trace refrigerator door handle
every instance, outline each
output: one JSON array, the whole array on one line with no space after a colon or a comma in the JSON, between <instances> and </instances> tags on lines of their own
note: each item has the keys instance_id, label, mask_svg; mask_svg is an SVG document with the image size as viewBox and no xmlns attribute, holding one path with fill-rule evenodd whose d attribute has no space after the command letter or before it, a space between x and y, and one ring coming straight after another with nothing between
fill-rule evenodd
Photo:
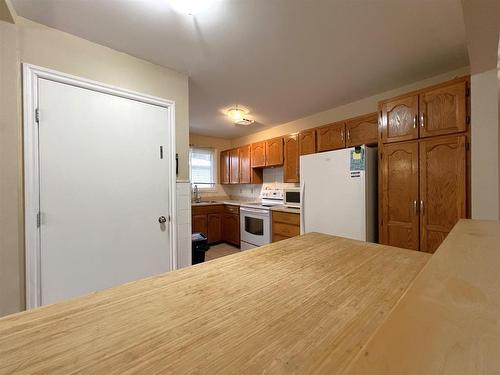
<instances>
[{"instance_id":1,"label":"refrigerator door handle","mask_svg":"<svg viewBox=\"0 0 500 375\"><path fill-rule=\"evenodd\" d=\"M301 180L300 195L300 234L305 234L305 204L304 200L305 194L305 182Z\"/></svg>"}]
</instances>

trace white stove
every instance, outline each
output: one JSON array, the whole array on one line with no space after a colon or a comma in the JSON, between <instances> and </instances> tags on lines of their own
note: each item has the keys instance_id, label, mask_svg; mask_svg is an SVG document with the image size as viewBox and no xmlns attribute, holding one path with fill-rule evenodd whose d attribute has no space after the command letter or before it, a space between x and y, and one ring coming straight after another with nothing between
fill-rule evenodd
<instances>
[{"instance_id":1,"label":"white stove","mask_svg":"<svg viewBox=\"0 0 500 375\"><path fill-rule=\"evenodd\" d=\"M242 204L240 207L241 244L241 250L247 250L267 244L271 242L271 216L270 207L283 204L283 192L279 189L271 189L269 188L263 189L260 195L261 201L254 203Z\"/></svg>"}]
</instances>

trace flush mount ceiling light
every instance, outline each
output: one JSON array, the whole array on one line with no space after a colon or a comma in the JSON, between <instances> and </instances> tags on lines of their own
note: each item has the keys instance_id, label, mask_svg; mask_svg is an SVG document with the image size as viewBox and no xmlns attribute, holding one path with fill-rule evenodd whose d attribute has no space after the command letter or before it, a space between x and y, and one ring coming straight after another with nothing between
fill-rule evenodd
<instances>
[{"instance_id":1,"label":"flush mount ceiling light","mask_svg":"<svg viewBox=\"0 0 500 375\"><path fill-rule=\"evenodd\" d=\"M231 108L226 111L226 114L230 117L234 124L238 125L242 125L246 126L251 124L254 123L254 120L244 117L247 115L248 111L237 106Z\"/></svg>"},{"instance_id":2,"label":"flush mount ceiling light","mask_svg":"<svg viewBox=\"0 0 500 375\"><path fill-rule=\"evenodd\" d=\"M168 4L177 12L193 16L199 13L209 7L214 0L167 0Z\"/></svg>"}]
</instances>

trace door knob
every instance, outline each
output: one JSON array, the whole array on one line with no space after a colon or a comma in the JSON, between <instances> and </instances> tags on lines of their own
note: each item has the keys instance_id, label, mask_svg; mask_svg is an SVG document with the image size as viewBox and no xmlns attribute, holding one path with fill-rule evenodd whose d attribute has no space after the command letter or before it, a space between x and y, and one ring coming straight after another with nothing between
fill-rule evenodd
<instances>
[{"instance_id":1,"label":"door knob","mask_svg":"<svg viewBox=\"0 0 500 375\"><path fill-rule=\"evenodd\" d=\"M167 220L165 216L160 216L158 220L159 223L161 224L166 223Z\"/></svg>"}]
</instances>

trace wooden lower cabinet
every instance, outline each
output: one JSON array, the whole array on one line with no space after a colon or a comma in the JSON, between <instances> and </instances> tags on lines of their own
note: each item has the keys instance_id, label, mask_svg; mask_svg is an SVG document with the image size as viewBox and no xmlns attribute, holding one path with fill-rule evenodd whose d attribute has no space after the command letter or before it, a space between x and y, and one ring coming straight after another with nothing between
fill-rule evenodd
<instances>
[{"instance_id":1,"label":"wooden lower cabinet","mask_svg":"<svg viewBox=\"0 0 500 375\"><path fill-rule=\"evenodd\" d=\"M419 153L420 163L420 250L425 252L434 253L449 232L460 218L466 218L466 135L459 136L449 136L421 141Z\"/></svg>"},{"instance_id":2,"label":"wooden lower cabinet","mask_svg":"<svg viewBox=\"0 0 500 375\"><path fill-rule=\"evenodd\" d=\"M278 241L296 236L300 234L300 213L293 213L277 211L272 211L272 242L276 242Z\"/></svg>"},{"instance_id":3,"label":"wooden lower cabinet","mask_svg":"<svg viewBox=\"0 0 500 375\"><path fill-rule=\"evenodd\" d=\"M208 243L213 243L220 242L222 239L222 215L218 213L216 214L208 214Z\"/></svg>"},{"instance_id":4,"label":"wooden lower cabinet","mask_svg":"<svg viewBox=\"0 0 500 375\"><path fill-rule=\"evenodd\" d=\"M405 143L396 143L384 145L381 156L380 171L380 208L381 222L380 241L384 244L415 250L419 250L419 233L418 200L418 141Z\"/></svg>"},{"instance_id":5,"label":"wooden lower cabinet","mask_svg":"<svg viewBox=\"0 0 500 375\"><path fill-rule=\"evenodd\" d=\"M222 217L223 237L225 241L234 245L240 246L240 219L238 214L225 213Z\"/></svg>"},{"instance_id":6,"label":"wooden lower cabinet","mask_svg":"<svg viewBox=\"0 0 500 375\"><path fill-rule=\"evenodd\" d=\"M382 151L380 165L380 235L381 243L389 245L432 253L436 250L457 221L467 216L467 172L466 135L454 135L422 140L384 145Z\"/></svg>"},{"instance_id":7,"label":"wooden lower cabinet","mask_svg":"<svg viewBox=\"0 0 500 375\"><path fill-rule=\"evenodd\" d=\"M205 214L198 214L196 215L192 215L192 232L195 233L199 232L207 236L208 234L207 215Z\"/></svg>"},{"instance_id":8,"label":"wooden lower cabinet","mask_svg":"<svg viewBox=\"0 0 500 375\"><path fill-rule=\"evenodd\" d=\"M207 236L209 245L220 242L227 242L240 247L240 235L239 212L239 206L227 205L215 204L217 205L197 206L192 206L192 232L200 232Z\"/></svg>"}]
</instances>

